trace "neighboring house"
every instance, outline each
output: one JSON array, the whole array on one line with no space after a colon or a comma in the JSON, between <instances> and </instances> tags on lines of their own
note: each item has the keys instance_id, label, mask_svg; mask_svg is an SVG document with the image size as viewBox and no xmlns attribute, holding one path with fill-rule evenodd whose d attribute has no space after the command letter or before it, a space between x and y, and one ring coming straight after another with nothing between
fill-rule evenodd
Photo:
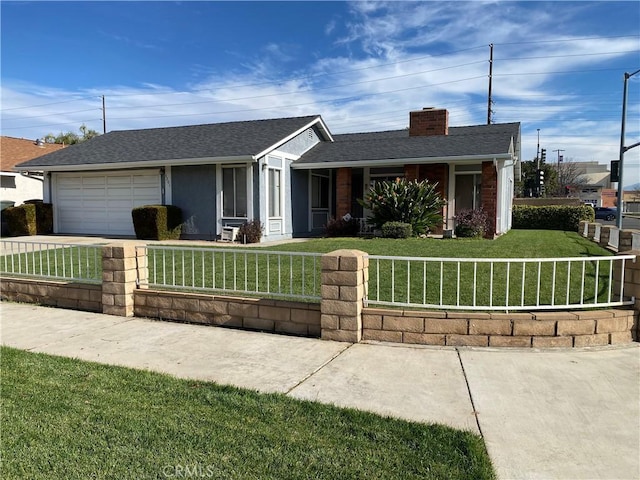
<instances>
[{"instance_id":1,"label":"neighboring house","mask_svg":"<svg viewBox=\"0 0 640 480\"><path fill-rule=\"evenodd\" d=\"M131 208L145 204L171 204L182 208L184 221L183 238L214 239L220 237L223 227L239 225L248 220L259 219L264 225L263 241L320 234L330 217L341 217L348 213L355 217L367 217L357 201L373 181L399 178L436 180L447 203L443 211L445 221L439 230L454 228L455 212L465 208L484 208L491 218L492 234L502 234L510 229L514 178L519 176L520 142L520 124L516 123L449 128L447 110L426 109L410 113L410 128L406 130L355 134L332 135L319 115L302 117L112 132L20 165L20 170L39 169L45 172L45 199L54 203L54 232L61 233L115 235L133 235Z\"/></svg>"},{"instance_id":2,"label":"neighboring house","mask_svg":"<svg viewBox=\"0 0 640 480\"><path fill-rule=\"evenodd\" d=\"M3 203L12 202L17 206L28 200L37 199L43 199L43 174L41 170L24 170L20 173L14 169L17 164L61 149L64 145L47 144L39 140L32 140L0 136L0 199Z\"/></svg>"}]
</instances>

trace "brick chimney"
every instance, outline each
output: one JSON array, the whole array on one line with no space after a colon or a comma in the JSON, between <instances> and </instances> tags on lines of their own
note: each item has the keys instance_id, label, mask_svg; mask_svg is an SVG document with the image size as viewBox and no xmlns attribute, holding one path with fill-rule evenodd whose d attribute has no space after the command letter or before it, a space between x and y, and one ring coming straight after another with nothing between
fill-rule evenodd
<instances>
[{"instance_id":1,"label":"brick chimney","mask_svg":"<svg viewBox=\"0 0 640 480\"><path fill-rule=\"evenodd\" d=\"M410 111L410 117L409 136L423 136L448 135L448 111L445 109L438 109L431 107L418 111Z\"/></svg>"}]
</instances>

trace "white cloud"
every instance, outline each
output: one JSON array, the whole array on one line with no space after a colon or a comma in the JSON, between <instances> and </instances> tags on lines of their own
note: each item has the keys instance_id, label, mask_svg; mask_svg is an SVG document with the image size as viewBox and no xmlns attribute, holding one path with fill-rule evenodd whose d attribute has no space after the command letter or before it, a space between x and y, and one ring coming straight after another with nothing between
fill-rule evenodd
<instances>
[{"instance_id":1,"label":"white cloud","mask_svg":"<svg viewBox=\"0 0 640 480\"><path fill-rule=\"evenodd\" d=\"M2 83L2 134L32 138L63 130L76 130L82 123L101 132L101 94L107 97L107 129L116 130L301 115L322 114L333 133L394 129L408 126L408 111L430 106L449 108L451 125L477 124L486 121L489 43L494 43L494 118L498 121L522 121L524 160L535 157L537 127L548 152L559 148L576 160L597 160L605 163L618 155L620 127L620 96L597 87L587 93L583 74L562 75L553 72L611 68L619 59L638 60L638 37L583 39L592 35L578 30L574 15L590 5L578 4L549 11L532 3L475 2L460 4L456 2L353 2L350 6L352 16L347 21L336 17L324 28L327 35L346 30L349 34L336 40L349 51L321 58L309 57L305 69L293 74L288 68L298 53L293 45L266 43L258 56L248 57L240 53L238 70L221 73L204 60L192 68L197 82L178 92L160 82L136 86L97 86L90 90L68 91L8 80ZM640 112L637 105L629 110L627 133L628 144L640 140ZM640 148L627 152L628 173L634 181L640 181ZM551 36L557 23L574 25L573 31ZM619 77L619 90L623 71L611 73ZM640 78L632 83L637 93Z\"/></svg>"}]
</instances>

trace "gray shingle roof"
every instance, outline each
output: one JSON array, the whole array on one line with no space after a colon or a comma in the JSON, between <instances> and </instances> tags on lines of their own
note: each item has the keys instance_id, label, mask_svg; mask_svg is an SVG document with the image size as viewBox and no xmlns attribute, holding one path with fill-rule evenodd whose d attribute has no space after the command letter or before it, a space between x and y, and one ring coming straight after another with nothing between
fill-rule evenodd
<instances>
[{"instance_id":1,"label":"gray shingle roof","mask_svg":"<svg viewBox=\"0 0 640 480\"><path fill-rule=\"evenodd\" d=\"M320 163L368 161L435 157L433 158L508 154L513 137L514 145L518 141L520 126L519 122L500 124L455 127L449 127L448 136L418 136L410 137L408 130L399 130L379 132L334 135L334 143L324 142L317 145L293 165L306 165Z\"/></svg>"},{"instance_id":2,"label":"gray shingle roof","mask_svg":"<svg viewBox=\"0 0 640 480\"><path fill-rule=\"evenodd\" d=\"M255 155L272 146L317 119L319 115L310 116L237 122L110 132L92 139L20 164L20 167L77 166L96 164L140 162L213 157L230 157Z\"/></svg>"}]
</instances>

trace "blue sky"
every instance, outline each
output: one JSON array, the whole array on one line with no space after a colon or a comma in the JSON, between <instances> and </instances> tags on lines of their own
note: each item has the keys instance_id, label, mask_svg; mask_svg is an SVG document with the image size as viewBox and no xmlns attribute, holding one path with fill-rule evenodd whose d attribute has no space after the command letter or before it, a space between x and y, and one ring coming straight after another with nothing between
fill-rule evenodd
<instances>
[{"instance_id":1,"label":"blue sky","mask_svg":"<svg viewBox=\"0 0 640 480\"><path fill-rule=\"evenodd\" d=\"M566 160L608 162L619 155L623 75L640 69L640 2L222 2L1 2L1 134L31 139L76 129L82 124L102 132L101 96L105 95L107 131L315 114L321 114L333 133L398 129L408 126L408 111L430 106L448 108L451 126L487 123L489 44L494 43L492 120L496 123L518 121L522 123L524 161L536 156L538 130L549 161L557 158L558 148ZM640 72L629 80L626 146L640 141ZM640 146L625 154L625 185L640 182Z\"/></svg>"}]
</instances>

